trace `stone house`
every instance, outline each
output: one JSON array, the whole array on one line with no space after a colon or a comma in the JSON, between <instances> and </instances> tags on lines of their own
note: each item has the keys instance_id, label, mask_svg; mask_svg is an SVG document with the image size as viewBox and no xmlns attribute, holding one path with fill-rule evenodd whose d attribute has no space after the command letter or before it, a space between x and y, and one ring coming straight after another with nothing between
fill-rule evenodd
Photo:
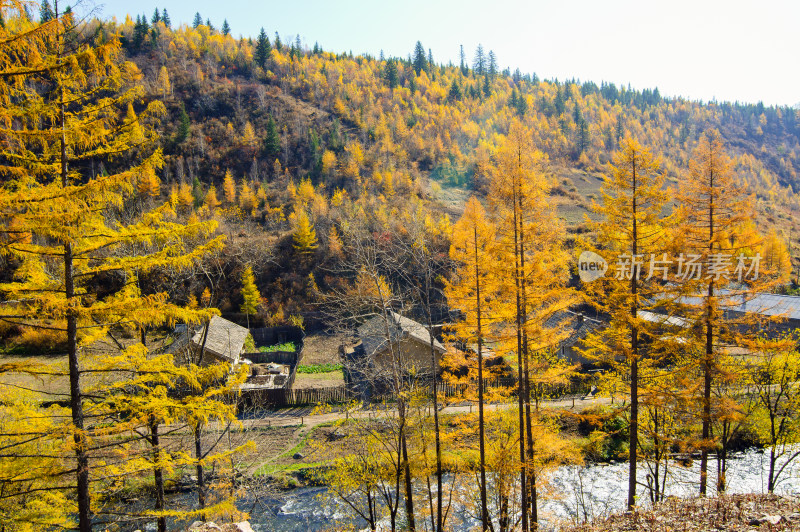
<instances>
[{"instance_id":1,"label":"stone house","mask_svg":"<svg viewBox=\"0 0 800 532\"><path fill-rule=\"evenodd\" d=\"M413 372L419 375L432 374L433 370L431 358L431 336L426 327L415 321L391 311L384 315L378 315L365 322L358 329L363 355L373 369L379 373L388 375L396 368L406 375ZM438 371L442 354L445 352L445 348L434 336L433 341L436 369Z\"/></svg>"}]
</instances>

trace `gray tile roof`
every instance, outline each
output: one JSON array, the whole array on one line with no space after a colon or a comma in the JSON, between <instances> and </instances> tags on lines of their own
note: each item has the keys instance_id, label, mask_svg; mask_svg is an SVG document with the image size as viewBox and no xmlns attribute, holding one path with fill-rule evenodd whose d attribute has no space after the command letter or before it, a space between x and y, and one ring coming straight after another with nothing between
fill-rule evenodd
<instances>
[{"instance_id":1,"label":"gray tile roof","mask_svg":"<svg viewBox=\"0 0 800 532\"><path fill-rule=\"evenodd\" d=\"M768 316L779 316L789 319L800 320L800 296L793 296L765 293L745 294L728 290L720 290L721 305L724 309L735 312L748 313L756 313ZM702 305L702 298L698 297L688 296L680 299L682 303L689 305Z\"/></svg>"},{"instance_id":2,"label":"gray tile roof","mask_svg":"<svg viewBox=\"0 0 800 532\"><path fill-rule=\"evenodd\" d=\"M664 314L654 313L649 311L639 310L637 315L642 319L649 322L658 324L684 328L688 328L690 325L689 321L681 317L675 316L669 316Z\"/></svg>"},{"instance_id":3,"label":"gray tile roof","mask_svg":"<svg viewBox=\"0 0 800 532\"><path fill-rule=\"evenodd\" d=\"M217 316L213 316L208 325L208 332L205 345L205 351L210 353L220 358L223 358L233 362L237 361L242 351L246 337L249 333L248 329ZM192 338L192 343L198 346L202 345L204 328L201 328Z\"/></svg>"},{"instance_id":4,"label":"gray tile roof","mask_svg":"<svg viewBox=\"0 0 800 532\"><path fill-rule=\"evenodd\" d=\"M392 342L397 342L404 338L409 337L425 345L429 345L431 338L426 327L419 323L394 312L390 311L388 317L390 321L389 334ZM357 329L366 355L370 357L387 347L386 323L383 316L379 315L367 321ZM445 348L439 341L434 338L434 348L440 352L444 352Z\"/></svg>"}]
</instances>

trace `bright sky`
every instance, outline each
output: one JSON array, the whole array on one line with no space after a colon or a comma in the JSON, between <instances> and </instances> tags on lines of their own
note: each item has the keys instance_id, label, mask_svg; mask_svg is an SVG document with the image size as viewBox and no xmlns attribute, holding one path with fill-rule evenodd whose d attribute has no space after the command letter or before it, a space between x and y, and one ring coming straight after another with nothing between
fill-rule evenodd
<instances>
[{"instance_id":1,"label":"bright sky","mask_svg":"<svg viewBox=\"0 0 800 532\"><path fill-rule=\"evenodd\" d=\"M471 64L478 43L495 52L500 67L518 68L524 73L536 72L542 79L609 81L641 89L658 87L662 95L681 96L697 100L763 102L768 105L794 105L800 103L800 69L797 62L800 49L800 2L796 0L558 0L513 1L509 0L289 0L257 2L238 0L196 0L192 2L169 0L152 0L134 4L137 11L151 17L155 7L168 9L172 23L191 23L196 11L218 28L226 18L234 35L256 36L263 25L272 41L277 30L284 42L298 35L309 48L317 41L327 51L379 54L407 57L418 40L432 51L435 61L459 63L459 45L463 45L468 60ZM131 0L107 0L98 6L103 17L133 15Z\"/></svg>"}]
</instances>

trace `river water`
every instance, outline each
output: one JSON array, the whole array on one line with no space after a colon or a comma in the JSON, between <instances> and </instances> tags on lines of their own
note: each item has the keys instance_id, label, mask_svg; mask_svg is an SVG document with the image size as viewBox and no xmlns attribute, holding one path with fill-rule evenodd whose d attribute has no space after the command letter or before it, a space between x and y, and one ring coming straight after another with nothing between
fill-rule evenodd
<instances>
[{"instance_id":1,"label":"river water","mask_svg":"<svg viewBox=\"0 0 800 532\"><path fill-rule=\"evenodd\" d=\"M558 523L579 522L624 510L627 491L628 469L627 463L564 466L555 471L551 478L552 492L548 498L539 502L542 530L553 530ZM257 532L319 531L337 525L355 525L357 529L366 528L366 522L354 517L347 506L331 497L325 488L298 488L272 498L245 497L239 501L239 507L250 514L251 527ZM727 476L729 493L765 493L767 483L768 455L757 448L730 457ZM666 491L667 495L689 497L697 494L699 482L699 461L686 467L670 463L670 475ZM776 491L781 494L800 496L800 459L786 469ZM448 520L448 528L457 531L468 531L479 523L474 517L467 515L464 508L454 505ZM713 492L716 484L716 461L709 461L709 492ZM639 487L640 504L646 504L646 488ZM637 476L641 480L646 479L647 470L642 466ZM417 522L418 530L426 524ZM422 497L415 504L424 504ZM150 525L141 529L148 530Z\"/></svg>"}]
</instances>

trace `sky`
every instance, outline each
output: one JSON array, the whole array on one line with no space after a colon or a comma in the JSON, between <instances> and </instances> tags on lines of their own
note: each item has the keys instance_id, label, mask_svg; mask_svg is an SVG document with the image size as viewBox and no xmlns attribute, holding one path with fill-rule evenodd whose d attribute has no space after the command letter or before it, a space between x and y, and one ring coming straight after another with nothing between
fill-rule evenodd
<instances>
[{"instance_id":1,"label":"sky","mask_svg":"<svg viewBox=\"0 0 800 532\"><path fill-rule=\"evenodd\" d=\"M98 0L97 8L102 18L141 14L151 17L155 7L166 8L173 24L191 23L196 11L218 28L226 18L235 36L255 37L263 26L272 41L276 30L284 42L298 35L309 49L317 41L326 51L380 54L408 57L418 39L438 63L459 63L459 45L463 45L467 60L471 63L478 43L495 52L500 67L539 75L543 79L569 79L630 85L635 89L658 88L661 94L705 101L733 101L793 106L800 103L800 69L797 64L800 47L800 0L669 0L532 0L527 2L506 0L299 0L248 2L242 0L146 1L133 4L128 0Z\"/></svg>"}]
</instances>

